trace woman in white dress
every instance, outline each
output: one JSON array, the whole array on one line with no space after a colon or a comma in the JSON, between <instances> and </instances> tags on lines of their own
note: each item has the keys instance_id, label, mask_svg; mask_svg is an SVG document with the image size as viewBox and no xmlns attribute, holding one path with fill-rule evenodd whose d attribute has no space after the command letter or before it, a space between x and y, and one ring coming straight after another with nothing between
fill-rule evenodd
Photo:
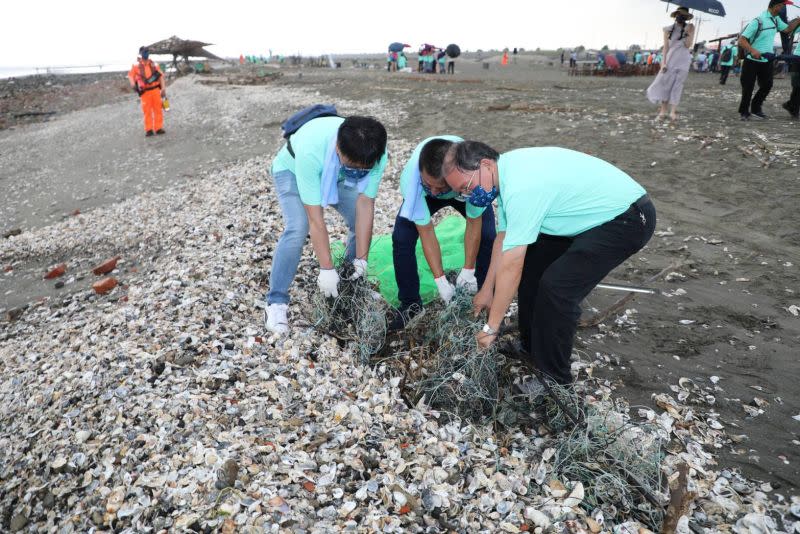
<instances>
[{"instance_id":1,"label":"woman in white dress","mask_svg":"<svg viewBox=\"0 0 800 534\"><path fill-rule=\"evenodd\" d=\"M669 105L671 105L670 117L673 121L677 119L677 109L690 68L692 56L690 51L693 45L695 33L695 26L689 22L693 17L685 7L680 7L670 15L676 20L673 24L664 28L663 62L662 67L656 78L647 90L647 97L653 104L661 104L657 119L661 119L666 115Z\"/></svg>"}]
</instances>

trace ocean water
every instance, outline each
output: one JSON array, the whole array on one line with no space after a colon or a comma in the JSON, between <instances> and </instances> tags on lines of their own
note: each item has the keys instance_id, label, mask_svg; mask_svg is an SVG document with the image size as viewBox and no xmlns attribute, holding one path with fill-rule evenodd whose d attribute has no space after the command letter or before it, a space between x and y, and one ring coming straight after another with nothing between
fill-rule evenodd
<instances>
[{"instance_id":1,"label":"ocean water","mask_svg":"<svg viewBox=\"0 0 800 534\"><path fill-rule=\"evenodd\" d=\"M110 72L125 72L129 70L132 64L115 63L113 64L72 66L24 66L8 67L0 66L0 79L5 79L13 77L18 77L34 75L57 74L76 74L87 73Z\"/></svg>"}]
</instances>

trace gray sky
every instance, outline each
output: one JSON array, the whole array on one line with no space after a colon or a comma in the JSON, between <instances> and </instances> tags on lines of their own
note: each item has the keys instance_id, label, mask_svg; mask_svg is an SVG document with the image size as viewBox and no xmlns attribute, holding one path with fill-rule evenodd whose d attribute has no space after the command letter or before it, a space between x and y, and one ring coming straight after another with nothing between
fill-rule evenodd
<instances>
[{"instance_id":1,"label":"gray sky","mask_svg":"<svg viewBox=\"0 0 800 534\"><path fill-rule=\"evenodd\" d=\"M665 3L658 0L608 0L491 2L472 0L446 3L459 7L451 10L442 3L341 0L337 2L310 0L248 2L237 0L219 2L175 0L148 4L130 2L41 0L34 2L3 1L3 30L0 34L0 67L126 63L134 61L139 45L174 36L216 43L210 50L223 57L243 54L297 54L383 52L391 41L410 43L413 49L425 41L441 47L453 42L468 50L514 47L551 49L575 46L625 48L635 43L652 49L660 46L660 28L670 23ZM700 30L701 40L739 31L743 20L749 20L766 8L768 0L722 0L729 16L722 18L704 14ZM800 15L800 8L789 7L790 18Z\"/></svg>"}]
</instances>

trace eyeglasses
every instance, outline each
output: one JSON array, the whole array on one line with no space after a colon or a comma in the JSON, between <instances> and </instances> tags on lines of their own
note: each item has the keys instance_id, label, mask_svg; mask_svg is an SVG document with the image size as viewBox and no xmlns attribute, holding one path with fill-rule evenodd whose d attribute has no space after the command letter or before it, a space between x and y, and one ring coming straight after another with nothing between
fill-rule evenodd
<instances>
[{"instance_id":1,"label":"eyeglasses","mask_svg":"<svg viewBox=\"0 0 800 534\"><path fill-rule=\"evenodd\" d=\"M466 185L459 190L459 194L463 197L468 197L471 193L470 187L473 181L476 174L477 173L479 177L479 184L480 182L480 175L479 173L480 169L480 165L477 170L476 168Z\"/></svg>"}]
</instances>

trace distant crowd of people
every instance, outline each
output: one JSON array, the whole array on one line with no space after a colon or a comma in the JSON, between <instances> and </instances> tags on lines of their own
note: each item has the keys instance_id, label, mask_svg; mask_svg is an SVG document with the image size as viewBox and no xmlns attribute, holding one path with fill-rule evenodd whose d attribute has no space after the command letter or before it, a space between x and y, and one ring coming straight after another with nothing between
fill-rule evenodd
<instances>
[{"instance_id":1,"label":"distant crowd of people","mask_svg":"<svg viewBox=\"0 0 800 534\"><path fill-rule=\"evenodd\" d=\"M417 72L426 73L454 74L455 70L455 59L448 56L444 49L428 46L422 46L418 53L418 59ZM408 68L408 58L403 51L389 51L387 57L387 71L391 72L402 71Z\"/></svg>"}]
</instances>

